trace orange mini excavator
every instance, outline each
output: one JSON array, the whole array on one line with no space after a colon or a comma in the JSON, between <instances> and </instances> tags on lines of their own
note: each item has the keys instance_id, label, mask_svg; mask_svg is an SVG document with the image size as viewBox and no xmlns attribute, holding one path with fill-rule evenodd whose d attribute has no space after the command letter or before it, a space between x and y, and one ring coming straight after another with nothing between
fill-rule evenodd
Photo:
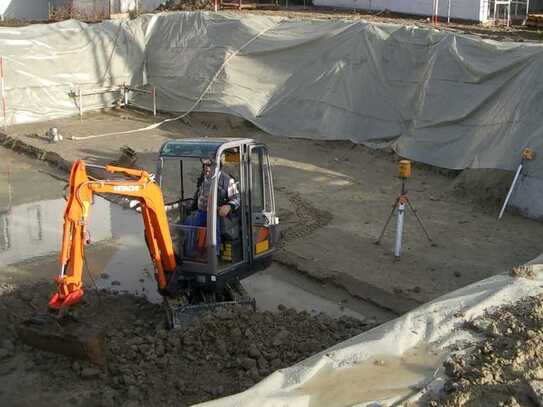
<instances>
[{"instance_id":1,"label":"orange mini excavator","mask_svg":"<svg viewBox=\"0 0 543 407\"><path fill-rule=\"evenodd\" d=\"M269 266L278 241L278 219L276 215L270 164L266 146L251 139L185 139L166 142L160 150L157 177L144 170L108 165L104 167L87 164L80 160L73 164L69 180L69 194L64 215L64 226L60 259L60 275L56 278L57 288L49 302L49 312L35 317L19 326L19 336L27 343L44 349L100 362L103 358L101 337L98 333L75 324L68 311L83 298L84 290L82 282L85 258L84 250L88 234L86 228L95 194L118 195L128 198L140 211L144 220L145 238L154 267L158 290L163 297L168 325L172 328L183 326L194 312L229 304L254 304L254 299L248 298L239 280ZM107 179L97 179L87 174L87 167L97 167L104 171ZM203 184L207 187L205 195L200 193ZM60 331L47 328L63 326ZM202 204L202 195L207 198Z\"/></svg>"}]
</instances>

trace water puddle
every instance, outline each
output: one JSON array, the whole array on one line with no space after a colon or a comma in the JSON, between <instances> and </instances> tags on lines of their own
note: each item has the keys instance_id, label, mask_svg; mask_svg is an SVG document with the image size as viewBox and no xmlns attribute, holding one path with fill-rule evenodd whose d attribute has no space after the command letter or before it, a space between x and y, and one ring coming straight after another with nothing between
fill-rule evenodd
<instances>
[{"instance_id":1,"label":"water puddle","mask_svg":"<svg viewBox=\"0 0 543 407\"><path fill-rule=\"evenodd\" d=\"M247 278L243 280L243 285L252 297L257 298L257 307L262 310L276 311L279 304L299 310L305 310L312 313L324 313L335 318L347 316L362 320L372 319L378 321L385 321L395 317L390 313L363 301L358 301L348 296L341 290L325 285L293 272L275 263L270 268Z\"/></svg>"},{"instance_id":2,"label":"water puddle","mask_svg":"<svg viewBox=\"0 0 543 407\"><path fill-rule=\"evenodd\" d=\"M442 353L425 346L411 348L400 357L387 355L377 356L349 367L334 368L330 367L322 369L316 376L299 387L298 392L302 394L310 395L310 401L308 405L312 407L324 406L328 407L354 405L363 405L370 402L380 400L386 400L391 398L402 399L414 394L435 376L437 369L441 367L445 356Z\"/></svg>"}]
</instances>

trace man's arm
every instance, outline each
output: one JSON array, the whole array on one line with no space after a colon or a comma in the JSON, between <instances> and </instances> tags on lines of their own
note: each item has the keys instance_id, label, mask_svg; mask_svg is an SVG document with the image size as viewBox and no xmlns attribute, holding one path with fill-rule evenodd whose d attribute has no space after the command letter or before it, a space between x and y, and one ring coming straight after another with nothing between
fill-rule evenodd
<instances>
[{"instance_id":1,"label":"man's arm","mask_svg":"<svg viewBox=\"0 0 543 407\"><path fill-rule=\"evenodd\" d=\"M220 188L222 191L222 197L220 198L222 201L219 208L219 215L224 217L228 215L232 211L239 209L240 205L240 194L236 183L234 179L227 174L221 172L219 183L220 183Z\"/></svg>"},{"instance_id":2,"label":"man's arm","mask_svg":"<svg viewBox=\"0 0 543 407\"><path fill-rule=\"evenodd\" d=\"M228 185L228 204L233 209L231 210L235 210L239 209L240 205L240 194L238 189L237 184L233 178L231 177L227 177L229 178Z\"/></svg>"}]
</instances>

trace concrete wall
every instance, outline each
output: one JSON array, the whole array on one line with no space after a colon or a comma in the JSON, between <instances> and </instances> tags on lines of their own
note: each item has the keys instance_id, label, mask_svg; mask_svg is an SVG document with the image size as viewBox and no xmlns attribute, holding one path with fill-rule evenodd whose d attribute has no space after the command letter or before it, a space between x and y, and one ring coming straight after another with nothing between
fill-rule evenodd
<instances>
[{"instance_id":1,"label":"concrete wall","mask_svg":"<svg viewBox=\"0 0 543 407\"><path fill-rule=\"evenodd\" d=\"M74 11L78 13L89 17L108 16L109 14L109 0L73 0L73 5Z\"/></svg>"},{"instance_id":2,"label":"concrete wall","mask_svg":"<svg viewBox=\"0 0 543 407\"><path fill-rule=\"evenodd\" d=\"M164 0L144 0L140 1L140 6L143 7L143 11L147 12L156 10L160 4L164 3Z\"/></svg>"},{"instance_id":3,"label":"concrete wall","mask_svg":"<svg viewBox=\"0 0 543 407\"><path fill-rule=\"evenodd\" d=\"M140 12L149 12L155 10L164 0L111 0L112 13L123 13L135 10L137 1L139 4L139 8ZM80 12L91 12L96 11L101 12L105 11L109 12L109 6L110 0L74 0L73 3L75 8Z\"/></svg>"},{"instance_id":4,"label":"concrete wall","mask_svg":"<svg viewBox=\"0 0 543 407\"><path fill-rule=\"evenodd\" d=\"M164 0L113 0L113 4L115 5L115 9L119 9L121 13L122 12L126 12L134 10L136 7L136 2L139 2L139 8L140 12L150 12L155 10Z\"/></svg>"},{"instance_id":5,"label":"concrete wall","mask_svg":"<svg viewBox=\"0 0 543 407\"><path fill-rule=\"evenodd\" d=\"M425 16L432 16L432 0L314 0L314 4L318 6L322 6L380 11L387 9L393 12ZM479 21L486 21L488 6L488 0L450 0L451 4L451 18ZM449 0L439 0L439 15L443 17L447 17Z\"/></svg>"}]
</instances>

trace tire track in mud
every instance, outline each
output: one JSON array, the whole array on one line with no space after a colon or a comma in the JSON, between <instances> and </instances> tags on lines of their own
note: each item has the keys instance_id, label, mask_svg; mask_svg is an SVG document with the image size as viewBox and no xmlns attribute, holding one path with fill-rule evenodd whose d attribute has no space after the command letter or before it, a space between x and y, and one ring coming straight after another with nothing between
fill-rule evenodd
<instances>
[{"instance_id":1,"label":"tire track in mud","mask_svg":"<svg viewBox=\"0 0 543 407\"><path fill-rule=\"evenodd\" d=\"M279 244L280 249L284 247L288 242L309 236L311 234L317 230L327 225L331 222L333 215L329 212L315 207L308 201L302 197L300 193L288 191L281 189L276 192L281 192L286 195L293 211L285 211L279 214L281 226L281 216L286 218L286 224L291 224L284 229L281 227L281 240Z\"/></svg>"}]
</instances>

